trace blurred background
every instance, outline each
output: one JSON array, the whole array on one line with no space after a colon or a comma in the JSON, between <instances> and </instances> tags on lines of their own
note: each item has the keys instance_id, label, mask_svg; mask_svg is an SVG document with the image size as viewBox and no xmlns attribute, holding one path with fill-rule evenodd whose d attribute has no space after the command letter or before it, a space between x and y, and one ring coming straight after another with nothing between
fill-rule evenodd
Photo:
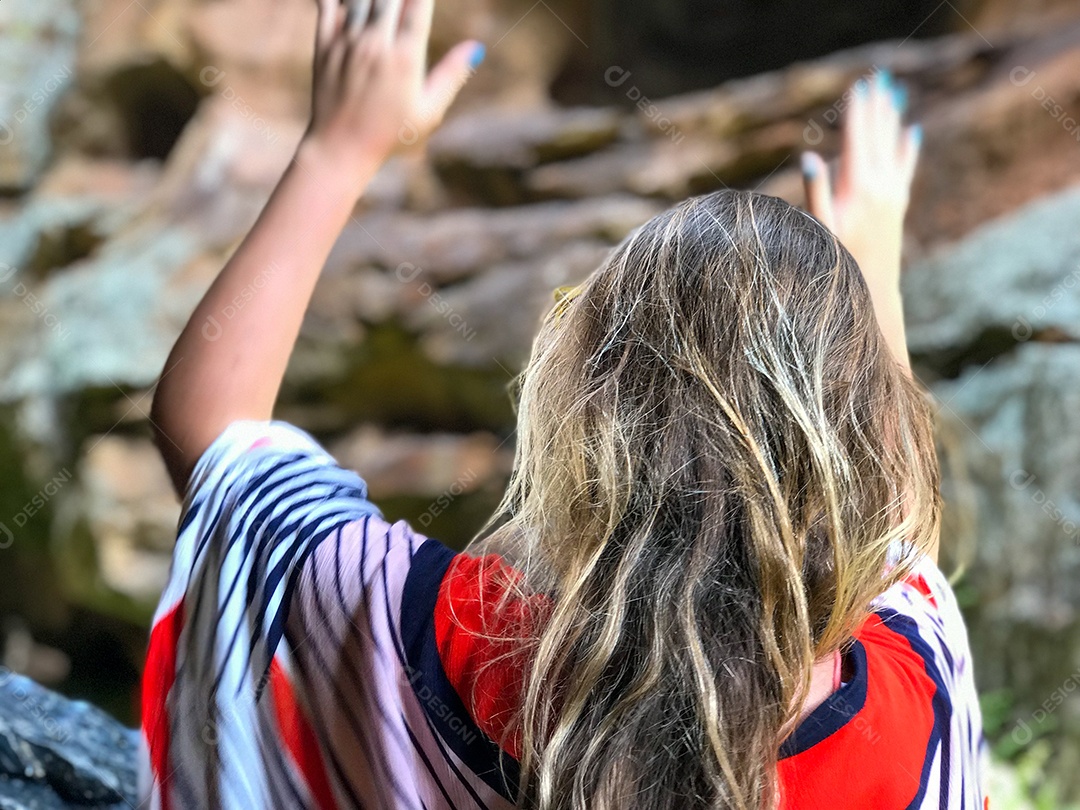
<instances>
[{"instance_id":1,"label":"blurred background","mask_svg":"<svg viewBox=\"0 0 1080 810\"><path fill-rule=\"evenodd\" d=\"M511 466L514 420L507 389L556 286L580 281L625 234L676 200L727 186L754 189L802 203L797 155L809 147L834 155L847 87L862 73L888 67L909 89L911 117L925 126L925 148L908 229L905 290L916 371L937 397L949 512L942 545L968 621L994 764L994 807L1066 807L1080 796L1080 186L1080 3L1075 0L760 1L634 0L439 0L432 57L468 36L486 42L489 56L424 154L394 158L361 202L325 269L287 377L278 415L309 430L364 476L383 511L455 546L465 544L496 504ZM129 725L137 721L137 687L149 619L165 579L179 509L149 435L151 388L187 315L256 217L306 124L315 0L3 0L0 17L0 664L72 696L89 699Z\"/></svg>"}]
</instances>

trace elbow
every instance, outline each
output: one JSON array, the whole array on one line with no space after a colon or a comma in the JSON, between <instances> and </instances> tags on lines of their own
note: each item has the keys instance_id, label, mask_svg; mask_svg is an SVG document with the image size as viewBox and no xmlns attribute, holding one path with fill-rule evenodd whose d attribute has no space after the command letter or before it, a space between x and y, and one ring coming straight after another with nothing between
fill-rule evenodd
<instances>
[{"instance_id":1,"label":"elbow","mask_svg":"<svg viewBox=\"0 0 1080 810\"><path fill-rule=\"evenodd\" d=\"M169 410L166 406L166 393L163 389L162 383L160 379L155 388L152 400L149 416L154 443L162 457L167 461L169 440L170 418Z\"/></svg>"},{"instance_id":2,"label":"elbow","mask_svg":"<svg viewBox=\"0 0 1080 810\"><path fill-rule=\"evenodd\" d=\"M165 466L177 496L183 499L188 477L180 448L182 444L182 438L178 433L178 426L174 418L175 408L171 403L168 389L160 379L154 393L149 416L153 440Z\"/></svg>"}]
</instances>

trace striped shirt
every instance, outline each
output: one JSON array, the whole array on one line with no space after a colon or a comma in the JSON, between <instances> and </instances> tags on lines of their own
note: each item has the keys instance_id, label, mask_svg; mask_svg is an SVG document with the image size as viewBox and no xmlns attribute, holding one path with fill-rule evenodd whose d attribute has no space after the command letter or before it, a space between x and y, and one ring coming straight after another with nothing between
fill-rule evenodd
<instances>
[{"instance_id":1,"label":"striped shirt","mask_svg":"<svg viewBox=\"0 0 1080 810\"><path fill-rule=\"evenodd\" d=\"M281 422L234 422L198 461L185 500L170 579L153 621L143 686L142 793L153 808L378 808L437 809L511 808L519 747L510 724L526 665L498 640L499 622L541 621L549 605L544 596L511 602L493 617L490 608L518 574L498 557L455 552L399 522L390 525L367 497L366 483L355 473L341 468L308 434ZM809 715L780 749L779 773L783 808L947 808L983 810L980 762L984 746L966 633L953 594L937 567L926 559L913 575L878 599L845 656L850 678Z\"/></svg>"}]
</instances>

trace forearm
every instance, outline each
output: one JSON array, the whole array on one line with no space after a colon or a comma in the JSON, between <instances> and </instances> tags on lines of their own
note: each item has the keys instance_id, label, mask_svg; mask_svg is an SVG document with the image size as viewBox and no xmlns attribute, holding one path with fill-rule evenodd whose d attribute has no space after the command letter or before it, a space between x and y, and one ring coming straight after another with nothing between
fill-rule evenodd
<instances>
[{"instance_id":1,"label":"forearm","mask_svg":"<svg viewBox=\"0 0 1080 810\"><path fill-rule=\"evenodd\" d=\"M356 172L343 172L305 142L282 177L253 228L206 293L173 348L155 393L151 417L162 454L177 491L182 494L196 460L230 422L241 419L270 419L284 373L319 274L356 201L378 165Z\"/></svg>"},{"instance_id":2,"label":"forearm","mask_svg":"<svg viewBox=\"0 0 1080 810\"><path fill-rule=\"evenodd\" d=\"M911 373L906 337L900 284L902 231L898 229L896 233L886 233L880 228L870 234L873 238L860 245L856 239L849 248L859 265L870 293L876 318L885 341L896 360L907 373Z\"/></svg>"},{"instance_id":3,"label":"forearm","mask_svg":"<svg viewBox=\"0 0 1080 810\"><path fill-rule=\"evenodd\" d=\"M874 306L875 314L886 343L894 357L904 370L910 375L911 371L904 320L903 307L898 278L894 281L868 278L867 280Z\"/></svg>"}]
</instances>

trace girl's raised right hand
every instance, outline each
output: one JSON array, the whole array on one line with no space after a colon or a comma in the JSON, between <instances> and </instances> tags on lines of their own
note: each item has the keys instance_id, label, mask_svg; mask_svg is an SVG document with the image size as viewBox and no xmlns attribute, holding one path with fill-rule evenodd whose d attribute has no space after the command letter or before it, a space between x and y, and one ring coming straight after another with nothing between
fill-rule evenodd
<instances>
[{"instance_id":1,"label":"girl's raised right hand","mask_svg":"<svg viewBox=\"0 0 1080 810\"><path fill-rule=\"evenodd\" d=\"M482 43L465 41L453 48L428 74L426 57L435 0L318 0L319 9L314 65L311 120L299 150L307 157L316 155L356 180L360 187L394 151L423 139L440 124L448 108L485 55Z\"/></svg>"}]
</instances>

